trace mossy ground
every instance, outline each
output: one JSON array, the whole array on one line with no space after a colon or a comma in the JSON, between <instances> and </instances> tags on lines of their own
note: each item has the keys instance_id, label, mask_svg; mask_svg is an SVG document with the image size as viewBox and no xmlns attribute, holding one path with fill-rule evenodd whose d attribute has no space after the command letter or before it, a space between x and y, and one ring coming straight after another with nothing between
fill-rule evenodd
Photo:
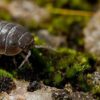
<instances>
[{"instance_id":1,"label":"mossy ground","mask_svg":"<svg viewBox=\"0 0 100 100\"><path fill-rule=\"evenodd\" d=\"M42 45L46 44L45 41L40 40L37 36L34 35L34 31L35 32L41 29L45 29L53 35L57 36L57 35L66 37L66 47L68 48L57 48L56 51L49 49L42 48L38 49L32 48L31 50L32 54L29 59L29 60L28 64L27 61L22 68L18 70L18 67L23 60L22 54L27 55L23 53L22 53L13 57L1 56L0 59L0 65L2 69L0 69L0 79L2 75L4 77L12 78L12 76L17 79L23 79L31 81L36 80L40 81L41 80L46 84L52 86L58 87L59 88L63 88L66 83L71 83L72 86L75 91L76 89L80 91L91 92L96 95L100 94L100 86L94 86L89 80L89 76L92 76L92 74L96 69L96 65L97 61L95 57L90 54L87 54L84 49L84 35L82 34L82 30L87 23L90 18L90 15L85 17L78 14L78 16L74 15L61 15L59 11L59 14L54 14L52 11L50 19L42 23L38 23L38 24L33 20L28 20L18 19L14 20L12 16L9 12L9 11L2 8L1 10L0 8L0 19L3 20L12 21L17 22L29 28L29 30L33 32L35 43L38 45ZM38 4L47 9L50 7L59 8L79 10L89 11L93 11L98 0L97 0L94 3L93 0L90 4L90 0L86 1L87 0L82 1L82 0L72 0L59 0L59 2L56 0L53 3L49 0L40 0L36 0L37 4ZM12 62L14 57L16 63ZM6 0L10 2L12 1L10 0Z\"/></svg>"}]
</instances>

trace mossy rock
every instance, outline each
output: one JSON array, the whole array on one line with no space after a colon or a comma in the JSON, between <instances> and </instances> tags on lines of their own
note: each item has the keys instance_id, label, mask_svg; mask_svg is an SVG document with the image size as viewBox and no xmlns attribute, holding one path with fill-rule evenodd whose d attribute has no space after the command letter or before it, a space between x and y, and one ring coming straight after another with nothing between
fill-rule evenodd
<instances>
[{"instance_id":1,"label":"mossy rock","mask_svg":"<svg viewBox=\"0 0 100 100\"><path fill-rule=\"evenodd\" d=\"M2 69L0 69L0 78L3 77L7 77L13 79L13 75L6 71Z\"/></svg>"},{"instance_id":2,"label":"mossy rock","mask_svg":"<svg viewBox=\"0 0 100 100\"><path fill-rule=\"evenodd\" d=\"M13 79L13 76L9 73L2 69L0 69L0 92L5 92L10 93L12 89L15 89L16 87L15 83Z\"/></svg>"}]
</instances>

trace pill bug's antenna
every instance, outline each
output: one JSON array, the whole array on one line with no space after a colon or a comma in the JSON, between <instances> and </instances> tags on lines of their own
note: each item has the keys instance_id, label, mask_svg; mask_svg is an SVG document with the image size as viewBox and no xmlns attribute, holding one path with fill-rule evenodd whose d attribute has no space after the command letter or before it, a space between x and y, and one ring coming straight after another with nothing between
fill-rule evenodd
<instances>
[{"instance_id":1,"label":"pill bug's antenna","mask_svg":"<svg viewBox=\"0 0 100 100\"><path fill-rule=\"evenodd\" d=\"M45 49L49 50L56 51L56 49L50 46L37 45L33 46L38 49Z\"/></svg>"},{"instance_id":2,"label":"pill bug's antenna","mask_svg":"<svg viewBox=\"0 0 100 100\"><path fill-rule=\"evenodd\" d=\"M25 63L26 62L27 62L29 57L31 56L31 51L29 49L28 53L18 68L19 70Z\"/></svg>"}]
</instances>

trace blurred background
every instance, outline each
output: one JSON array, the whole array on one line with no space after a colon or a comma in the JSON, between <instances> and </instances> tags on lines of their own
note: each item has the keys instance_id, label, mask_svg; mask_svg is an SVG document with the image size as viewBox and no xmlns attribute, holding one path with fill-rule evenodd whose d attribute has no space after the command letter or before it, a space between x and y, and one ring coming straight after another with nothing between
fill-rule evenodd
<instances>
[{"instance_id":1,"label":"blurred background","mask_svg":"<svg viewBox=\"0 0 100 100\"><path fill-rule=\"evenodd\" d=\"M99 10L99 6L100 1L98 0L0 0L0 20L5 20L14 22L19 23L28 28L30 32L39 37L36 37L35 38L36 44L45 44L49 45L53 47L67 47L75 49L80 51L84 51L84 38L83 30L86 26L89 21L94 14L95 12ZM40 43L38 40L38 38L42 41Z\"/></svg>"}]
</instances>

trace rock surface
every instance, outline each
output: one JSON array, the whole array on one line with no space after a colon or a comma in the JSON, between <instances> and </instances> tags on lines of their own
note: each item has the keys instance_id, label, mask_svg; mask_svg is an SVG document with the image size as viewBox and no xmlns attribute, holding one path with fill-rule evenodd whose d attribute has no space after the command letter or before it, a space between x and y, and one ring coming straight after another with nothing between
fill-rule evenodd
<instances>
[{"instance_id":1,"label":"rock surface","mask_svg":"<svg viewBox=\"0 0 100 100\"><path fill-rule=\"evenodd\" d=\"M86 50L94 54L99 58L100 58L100 9L93 17L88 24L84 30L85 40L85 46Z\"/></svg>"},{"instance_id":2,"label":"rock surface","mask_svg":"<svg viewBox=\"0 0 100 100\"><path fill-rule=\"evenodd\" d=\"M14 90L9 94L8 94L4 92L0 93L0 100L95 100L90 93L86 93L79 91L81 92L77 91L72 91L72 88L68 89L69 88L65 89L67 88L63 89L58 89L53 87L49 87L44 85L43 86L42 88L33 92L29 92L27 91L27 87L29 83L25 81L16 81L16 86L18 87Z\"/></svg>"},{"instance_id":3,"label":"rock surface","mask_svg":"<svg viewBox=\"0 0 100 100\"><path fill-rule=\"evenodd\" d=\"M45 88L38 90L34 92L27 92L27 90L28 82L22 81L17 81L16 83L17 87L16 90L12 91L12 92L9 96L10 100L52 100L51 95L51 93L49 89L47 90L45 90Z\"/></svg>"}]
</instances>

